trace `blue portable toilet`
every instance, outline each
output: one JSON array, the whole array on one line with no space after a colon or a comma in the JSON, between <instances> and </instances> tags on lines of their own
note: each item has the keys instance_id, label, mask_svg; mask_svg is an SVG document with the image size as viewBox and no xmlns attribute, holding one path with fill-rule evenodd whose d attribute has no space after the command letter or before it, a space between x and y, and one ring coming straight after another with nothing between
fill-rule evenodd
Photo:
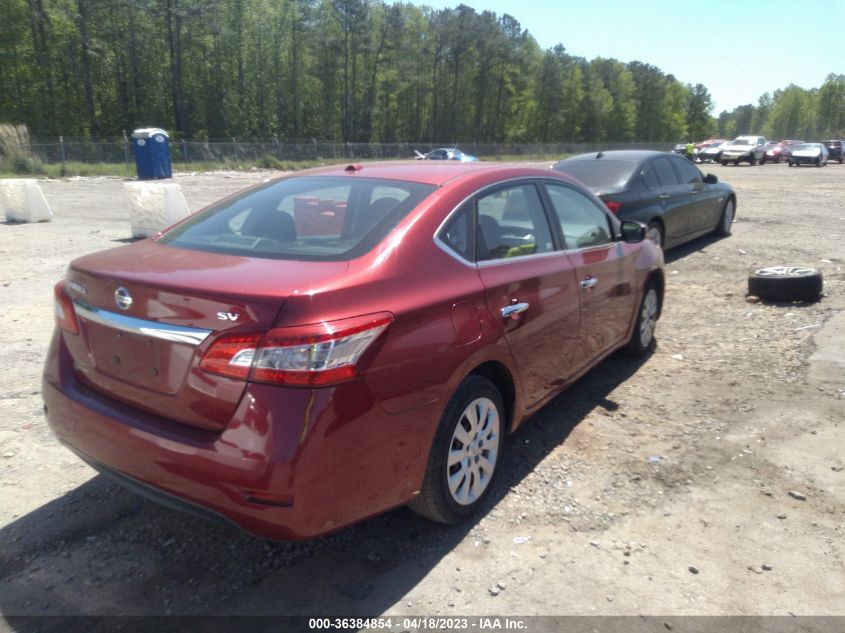
<instances>
[{"instance_id":1,"label":"blue portable toilet","mask_svg":"<svg viewBox=\"0 0 845 633\"><path fill-rule=\"evenodd\" d=\"M172 177L172 170L169 143L169 136L166 131L158 128L143 128L135 130L132 134L132 141L136 164L137 175L139 180L163 179Z\"/></svg>"}]
</instances>

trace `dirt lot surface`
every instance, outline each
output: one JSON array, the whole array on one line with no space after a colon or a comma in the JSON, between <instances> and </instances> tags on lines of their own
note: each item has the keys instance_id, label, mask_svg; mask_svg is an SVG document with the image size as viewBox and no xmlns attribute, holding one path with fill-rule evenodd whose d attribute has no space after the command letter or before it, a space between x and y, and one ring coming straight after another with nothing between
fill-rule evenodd
<instances>
[{"instance_id":1,"label":"dirt lot surface","mask_svg":"<svg viewBox=\"0 0 845 633\"><path fill-rule=\"evenodd\" d=\"M41 414L40 373L53 324L52 287L73 257L118 245L130 237L122 180L101 178L41 182L56 217L47 225L0 225L2 327L0 345L0 614L19 614L585 614L845 614L845 190L845 164L818 169L773 165L706 168L734 186L739 200L734 234L727 239L705 238L667 253L668 290L655 353L640 363L615 356L599 366L509 439L497 484L485 512L463 527L432 525L403 508L328 537L305 543L269 543L151 504L98 476L52 437ZM746 273L754 267L781 263L820 266L825 274L825 297L813 305L746 303ZM270 173L180 175L176 178L193 210Z\"/></svg>"}]
</instances>

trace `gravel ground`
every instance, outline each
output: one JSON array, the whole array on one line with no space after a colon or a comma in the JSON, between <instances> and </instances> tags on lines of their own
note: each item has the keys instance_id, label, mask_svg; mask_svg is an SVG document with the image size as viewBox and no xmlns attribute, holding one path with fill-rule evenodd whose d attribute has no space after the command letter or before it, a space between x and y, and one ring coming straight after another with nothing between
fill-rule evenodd
<instances>
[{"instance_id":1,"label":"gravel ground","mask_svg":"<svg viewBox=\"0 0 845 633\"><path fill-rule=\"evenodd\" d=\"M761 614L845 615L845 492L843 412L845 408L845 165L822 168L707 167L738 191L738 218L731 238L704 238L667 253L668 290L655 353L640 363L615 356L599 366L508 440L500 477L485 512L465 526L431 525L403 508L324 538L304 543L268 543L153 505L97 476L51 436L41 413L40 374L53 323L51 291L70 259L129 239L122 180L101 178L41 182L56 217L50 224L0 226L0 298L6 317L0 336L0 607L2 615L45 614L521 614ZM776 305L746 302L746 273L754 267L783 263L820 266L825 273L825 297L813 305ZM272 174L255 172L176 175L192 210Z\"/></svg>"}]
</instances>

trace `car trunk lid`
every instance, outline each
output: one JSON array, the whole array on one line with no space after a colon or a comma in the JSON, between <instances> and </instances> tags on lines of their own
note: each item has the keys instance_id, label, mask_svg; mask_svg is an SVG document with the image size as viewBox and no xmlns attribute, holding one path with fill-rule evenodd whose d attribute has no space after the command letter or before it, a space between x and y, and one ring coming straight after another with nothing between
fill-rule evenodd
<instances>
[{"instance_id":1,"label":"car trunk lid","mask_svg":"<svg viewBox=\"0 0 845 633\"><path fill-rule=\"evenodd\" d=\"M347 262L301 262L263 259L188 250L156 244L153 240L76 259L69 269L66 283L80 326L79 336L65 335L79 380L85 385L116 400L182 423L209 429L222 429L230 418L243 393L247 382L209 374L199 369L199 363L213 340L222 332L262 332L272 328L287 297L347 271Z\"/></svg>"}]
</instances>

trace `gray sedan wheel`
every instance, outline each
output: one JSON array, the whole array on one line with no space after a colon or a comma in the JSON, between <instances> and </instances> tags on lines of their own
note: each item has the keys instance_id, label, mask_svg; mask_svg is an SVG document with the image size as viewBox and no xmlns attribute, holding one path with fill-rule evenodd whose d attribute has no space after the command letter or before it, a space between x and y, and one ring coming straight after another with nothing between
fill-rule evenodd
<instances>
[{"instance_id":1,"label":"gray sedan wheel","mask_svg":"<svg viewBox=\"0 0 845 633\"><path fill-rule=\"evenodd\" d=\"M657 221L653 220L647 225L646 238L649 239L659 246L663 246L664 242L664 238L662 225Z\"/></svg>"},{"instance_id":2,"label":"gray sedan wheel","mask_svg":"<svg viewBox=\"0 0 845 633\"><path fill-rule=\"evenodd\" d=\"M729 198L725 203L723 208L721 217L716 229L717 233L722 236L727 236L731 234L733 221L735 216L735 202Z\"/></svg>"}]
</instances>

